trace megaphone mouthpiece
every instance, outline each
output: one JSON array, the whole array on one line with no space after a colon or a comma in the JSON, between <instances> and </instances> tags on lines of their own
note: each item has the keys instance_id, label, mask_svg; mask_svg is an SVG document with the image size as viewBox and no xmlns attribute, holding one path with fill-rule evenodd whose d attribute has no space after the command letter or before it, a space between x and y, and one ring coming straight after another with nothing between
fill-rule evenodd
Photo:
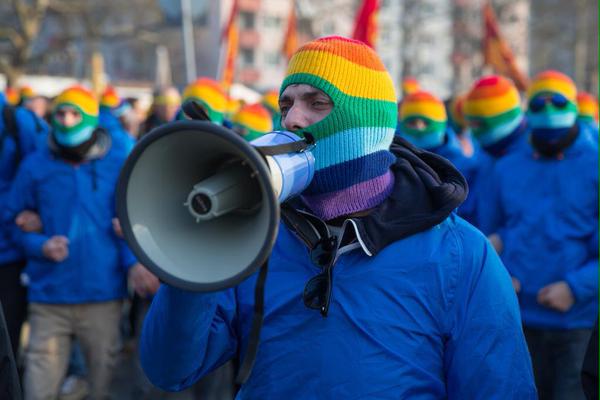
<instances>
[{"instance_id":1,"label":"megaphone mouthpiece","mask_svg":"<svg viewBox=\"0 0 600 400\"><path fill-rule=\"evenodd\" d=\"M188 207L190 213L197 221L214 219L233 211L246 211L256 209L261 199L259 183L254 178L257 174L244 162L229 162L224 168L208 178L195 185L189 194L187 200L184 205Z\"/></svg>"}]
</instances>

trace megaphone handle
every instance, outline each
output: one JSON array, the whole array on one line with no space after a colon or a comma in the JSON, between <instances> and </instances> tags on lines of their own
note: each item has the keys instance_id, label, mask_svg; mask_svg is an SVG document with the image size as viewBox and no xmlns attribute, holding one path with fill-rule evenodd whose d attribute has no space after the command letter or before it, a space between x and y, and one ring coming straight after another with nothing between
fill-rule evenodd
<instances>
[{"instance_id":1,"label":"megaphone handle","mask_svg":"<svg viewBox=\"0 0 600 400\"><path fill-rule=\"evenodd\" d=\"M251 373L257 355L261 330L262 326L264 310L264 292L268 267L268 259L260 269L255 288L255 301L253 318L246 353L238 371L235 381L237 385L243 385L247 380Z\"/></svg>"}]
</instances>

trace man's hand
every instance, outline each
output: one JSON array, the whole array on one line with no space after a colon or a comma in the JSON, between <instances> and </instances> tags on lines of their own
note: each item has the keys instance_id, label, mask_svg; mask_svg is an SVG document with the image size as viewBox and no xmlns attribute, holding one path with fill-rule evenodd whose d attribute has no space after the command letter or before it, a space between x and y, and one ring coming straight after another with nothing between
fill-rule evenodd
<instances>
[{"instance_id":1,"label":"man's hand","mask_svg":"<svg viewBox=\"0 0 600 400\"><path fill-rule=\"evenodd\" d=\"M64 236L53 236L45 242L42 249L43 255L47 258L55 262L60 262L64 260L68 257L69 253L68 246L70 241Z\"/></svg>"},{"instance_id":2,"label":"man's hand","mask_svg":"<svg viewBox=\"0 0 600 400\"><path fill-rule=\"evenodd\" d=\"M158 290L160 283L157 277L149 271L141 264L137 262L129 271L129 279L133 288L138 295L143 298L147 297L154 294Z\"/></svg>"},{"instance_id":3,"label":"man's hand","mask_svg":"<svg viewBox=\"0 0 600 400\"><path fill-rule=\"evenodd\" d=\"M15 223L23 232L30 233L38 233L42 231L42 223L40 218L38 214L29 210L25 210L20 212L15 219Z\"/></svg>"},{"instance_id":4,"label":"man's hand","mask_svg":"<svg viewBox=\"0 0 600 400\"><path fill-rule=\"evenodd\" d=\"M498 234L495 233L488 236L488 239L496 251L499 256L502 252L503 250L503 242L501 238Z\"/></svg>"},{"instance_id":5,"label":"man's hand","mask_svg":"<svg viewBox=\"0 0 600 400\"><path fill-rule=\"evenodd\" d=\"M538 303L546 307L551 308L560 312L567 312L572 307L575 302L573 294L567 282L563 281L559 281L543 287L538 293L537 298Z\"/></svg>"},{"instance_id":6,"label":"man's hand","mask_svg":"<svg viewBox=\"0 0 600 400\"><path fill-rule=\"evenodd\" d=\"M113 217L112 222L113 229L115 233L119 238L123 238L123 234L120 222L118 219L119 218L114 218Z\"/></svg>"},{"instance_id":7,"label":"man's hand","mask_svg":"<svg viewBox=\"0 0 600 400\"><path fill-rule=\"evenodd\" d=\"M514 289L517 294L521 291L521 285L520 281L516 278L515 277L511 277L512 283Z\"/></svg>"}]
</instances>

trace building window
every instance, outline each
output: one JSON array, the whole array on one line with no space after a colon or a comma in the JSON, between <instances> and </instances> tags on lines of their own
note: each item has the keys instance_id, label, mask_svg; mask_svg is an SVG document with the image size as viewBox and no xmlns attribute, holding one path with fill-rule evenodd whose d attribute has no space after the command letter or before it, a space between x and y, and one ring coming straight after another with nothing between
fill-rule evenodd
<instances>
[{"instance_id":1,"label":"building window","mask_svg":"<svg viewBox=\"0 0 600 400\"><path fill-rule=\"evenodd\" d=\"M254 49L250 48L242 48L241 50L240 48L240 53L242 66L252 66L254 63L255 56Z\"/></svg>"},{"instance_id":2,"label":"building window","mask_svg":"<svg viewBox=\"0 0 600 400\"><path fill-rule=\"evenodd\" d=\"M250 30L255 28L255 13L245 11L241 11L239 15L240 21L240 25L241 29L248 29Z\"/></svg>"},{"instance_id":3,"label":"building window","mask_svg":"<svg viewBox=\"0 0 600 400\"><path fill-rule=\"evenodd\" d=\"M263 19L263 26L266 28L279 28L281 25L281 18L273 16L265 16Z\"/></svg>"},{"instance_id":4,"label":"building window","mask_svg":"<svg viewBox=\"0 0 600 400\"><path fill-rule=\"evenodd\" d=\"M281 56L280 52L268 52L270 53L265 53L264 58L265 56L265 62L270 65L274 66L279 65L281 57Z\"/></svg>"}]
</instances>

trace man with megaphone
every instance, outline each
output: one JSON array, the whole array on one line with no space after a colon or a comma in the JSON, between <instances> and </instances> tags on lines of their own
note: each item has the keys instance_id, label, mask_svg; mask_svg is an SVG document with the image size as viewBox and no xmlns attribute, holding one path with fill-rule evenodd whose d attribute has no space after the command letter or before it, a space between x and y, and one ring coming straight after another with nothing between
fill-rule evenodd
<instances>
[{"instance_id":1,"label":"man with megaphone","mask_svg":"<svg viewBox=\"0 0 600 400\"><path fill-rule=\"evenodd\" d=\"M232 288L212 293L193 293L194 286L172 276L180 271L177 263L161 276L167 281L158 291L145 322L141 343L141 363L151 381L165 390L179 391L230 359L244 360L251 350L253 309L258 305L265 315L252 371L236 396L241 399L342 398L530 399L536 397L528 351L523 338L517 302L508 274L485 237L453 212L468 194L465 180L447 160L404 143L392 145L397 118L396 97L391 78L375 52L363 43L340 37L326 37L305 44L292 58L279 95L283 127L314 143L314 177L301 195L281 206L283 219L268 261L269 272L264 283L264 269ZM212 252L240 253L236 233L239 227L223 218L211 236L221 236L221 246L212 245ZM189 248L180 247L182 264L191 257L198 266L197 274L206 273L214 256L207 246L197 258ZM148 239L145 247L164 265L175 258L166 247L176 247L179 242L165 243ZM151 238L152 230L133 220L133 230L138 236ZM212 203L192 197L187 204L197 201L198 218ZM264 301L254 293L256 284L264 284ZM196 238L197 247L213 239L207 235ZM261 229L257 223L255 235L247 234L244 239L251 242ZM228 266L214 263L214 272ZM190 269L179 274L194 276Z\"/></svg>"}]
</instances>

